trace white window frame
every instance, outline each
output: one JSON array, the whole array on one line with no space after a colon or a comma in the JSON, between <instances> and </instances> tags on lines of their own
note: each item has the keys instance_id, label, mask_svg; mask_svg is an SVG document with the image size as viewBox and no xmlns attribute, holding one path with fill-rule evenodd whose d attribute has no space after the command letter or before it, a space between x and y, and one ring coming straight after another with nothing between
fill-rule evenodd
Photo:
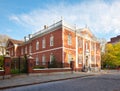
<instances>
[{"instance_id":1,"label":"white window frame","mask_svg":"<svg viewBox=\"0 0 120 91\"><path fill-rule=\"evenodd\" d=\"M69 64L71 60L72 62L72 54L68 54L68 62Z\"/></svg>"},{"instance_id":2,"label":"white window frame","mask_svg":"<svg viewBox=\"0 0 120 91\"><path fill-rule=\"evenodd\" d=\"M46 56L44 54L42 57L42 65L46 65Z\"/></svg>"},{"instance_id":3,"label":"white window frame","mask_svg":"<svg viewBox=\"0 0 120 91\"><path fill-rule=\"evenodd\" d=\"M54 44L54 36L52 34L50 37L50 46L53 46Z\"/></svg>"},{"instance_id":4,"label":"white window frame","mask_svg":"<svg viewBox=\"0 0 120 91\"><path fill-rule=\"evenodd\" d=\"M36 50L39 50L39 41L36 41Z\"/></svg>"},{"instance_id":5,"label":"white window frame","mask_svg":"<svg viewBox=\"0 0 120 91\"><path fill-rule=\"evenodd\" d=\"M50 56L50 64L52 61L53 57L53 53L51 53Z\"/></svg>"},{"instance_id":6,"label":"white window frame","mask_svg":"<svg viewBox=\"0 0 120 91\"><path fill-rule=\"evenodd\" d=\"M42 40L42 48L45 48L46 46L46 41L44 37Z\"/></svg>"},{"instance_id":7,"label":"white window frame","mask_svg":"<svg viewBox=\"0 0 120 91\"><path fill-rule=\"evenodd\" d=\"M72 38L71 34L68 34L68 45L71 45L72 43Z\"/></svg>"},{"instance_id":8,"label":"white window frame","mask_svg":"<svg viewBox=\"0 0 120 91\"><path fill-rule=\"evenodd\" d=\"M36 56L36 60L35 58L36 62L36 65L39 65L39 58L37 54Z\"/></svg>"}]
</instances>

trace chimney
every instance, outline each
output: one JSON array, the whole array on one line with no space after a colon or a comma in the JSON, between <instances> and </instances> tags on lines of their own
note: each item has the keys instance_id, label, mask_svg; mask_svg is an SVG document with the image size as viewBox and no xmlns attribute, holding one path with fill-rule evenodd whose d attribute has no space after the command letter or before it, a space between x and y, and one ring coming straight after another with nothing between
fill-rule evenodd
<instances>
[{"instance_id":1,"label":"chimney","mask_svg":"<svg viewBox=\"0 0 120 91\"><path fill-rule=\"evenodd\" d=\"M26 43L26 36L24 36L24 40Z\"/></svg>"},{"instance_id":2,"label":"chimney","mask_svg":"<svg viewBox=\"0 0 120 91\"><path fill-rule=\"evenodd\" d=\"M49 27L46 25L44 25L44 29L47 29Z\"/></svg>"},{"instance_id":3,"label":"chimney","mask_svg":"<svg viewBox=\"0 0 120 91\"><path fill-rule=\"evenodd\" d=\"M32 38L32 34L27 35L29 36L29 39Z\"/></svg>"}]
</instances>

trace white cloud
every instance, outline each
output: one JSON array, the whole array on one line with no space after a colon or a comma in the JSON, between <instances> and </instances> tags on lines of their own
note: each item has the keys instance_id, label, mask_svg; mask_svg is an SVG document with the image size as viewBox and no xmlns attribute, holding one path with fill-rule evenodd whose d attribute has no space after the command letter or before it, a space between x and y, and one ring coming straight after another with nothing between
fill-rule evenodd
<instances>
[{"instance_id":1,"label":"white cloud","mask_svg":"<svg viewBox=\"0 0 120 91\"><path fill-rule=\"evenodd\" d=\"M120 11L119 13L120 8L120 4L119 0L118 1L114 1L111 3L105 3L104 1L86 2L69 5L65 4L51 5L47 5L45 9L39 9L32 11L31 12L18 15L13 15L9 18L19 23L23 26L31 28L32 32L34 29L34 31L42 29L45 24L50 25L55 22L60 20L61 16L68 22L74 25L75 23L80 29L80 27L84 27L86 24L91 28L92 32L99 34L99 33L104 35L109 34L112 32L114 34L120 34ZM100 35L96 35L99 36L100 38Z\"/></svg>"}]
</instances>

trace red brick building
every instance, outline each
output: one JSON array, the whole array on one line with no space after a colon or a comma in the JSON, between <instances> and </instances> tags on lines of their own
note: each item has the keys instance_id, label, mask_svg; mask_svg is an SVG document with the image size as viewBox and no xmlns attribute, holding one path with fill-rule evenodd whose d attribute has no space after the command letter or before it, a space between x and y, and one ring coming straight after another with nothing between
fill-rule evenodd
<instances>
[{"instance_id":1,"label":"red brick building","mask_svg":"<svg viewBox=\"0 0 120 91\"><path fill-rule=\"evenodd\" d=\"M75 28L75 27L68 24L62 20L48 27L44 25L44 29L33 34L30 34L26 37L24 37L24 42L16 40L9 39L7 45L7 49L9 52L11 57L21 57L27 54L27 55L32 54L33 57L35 62L36 62L36 65L39 65L39 63L44 63L52 60L53 54L58 62L59 61L63 63L70 63L71 60L75 61L75 68L77 69L81 69L85 66L92 68L101 68L101 61L100 48L100 44L95 37L88 28L78 29Z\"/></svg>"},{"instance_id":2,"label":"red brick building","mask_svg":"<svg viewBox=\"0 0 120 91\"><path fill-rule=\"evenodd\" d=\"M110 43L114 44L120 42L120 35L119 35L115 37L112 37L108 43Z\"/></svg>"}]
</instances>

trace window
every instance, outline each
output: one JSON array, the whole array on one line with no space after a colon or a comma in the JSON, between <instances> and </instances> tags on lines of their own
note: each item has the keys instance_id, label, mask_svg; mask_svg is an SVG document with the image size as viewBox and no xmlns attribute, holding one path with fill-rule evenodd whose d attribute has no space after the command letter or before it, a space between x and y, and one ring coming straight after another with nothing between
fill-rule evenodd
<instances>
[{"instance_id":1,"label":"window","mask_svg":"<svg viewBox=\"0 0 120 91\"><path fill-rule=\"evenodd\" d=\"M25 48L25 54L27 54L27 45Z\"/></svg>"},{"instance_id":2,"label":"window","mask_svg":"<svg viewBox=\"0 0 120 91\"><path fill-rule=\"evenodd\" d=\"M23 48L21 48L21 55L23 55Z\"/></svg>"},{"instance_id":3,"label":"window","mask_svg":"<svg viewBox=\"0 0 120 91\"><path fill-rule=\"evenodd\" d=\"M37 41L36 44L36 50L39 50L39 41Z\"/></svg>"},{"instance_id":4,"label":"window","mask_svg":"<svg viewBox=\"0 0 120 91\"><path fill-rule=\"evenodd\" d=\"M29 49L29 54L32 53L32 46L30 44Z\"/></svg>"},{"instance_id":5,"label":"window","mask_svg":"<svg viewBox=\"0 0 120 91\"><path fill-rule=\"evenodd\" d=\"M79 38L78 41L78 47L81 48L82 48L83 42L82 38Z\"/></svg>"},{"instance_id":6,"label":"window","mask_svg":"<svg viewBox=\"0 0 120 91\"><path fill-rule=\"evenodd\" d=\"M94 55L91 56L91 60L94 64Z\"/></svg>"},{"instance_id":7,"label":"window","mask_svg":"<svg viewBox=\"0 0 120 91\"><path fill-rule=\"evenodd\" d=\"M39 65L39 58L37 54L36 59L36 65Z\"/></svg>"},{"instance_id":8,"label":"window","mask_svg":"<svg viewBox=\"0 0 120 91\"><path fill-rule=\"evenodd\" d=\"M70 34L68 34L68 45L71 45L72 43L72 38Z\"/></svg>"},{"instance_id":9,"label":"window","mask_svg":"<svg viewBox=\"0 0 120 91\"><path fill-rule=\"evenodd\" d=\"M68 62L69 64L71 60L72 62L72 55L70 54L68 54Z\"/></svg>"},{"instance_id":10,"label":"window","mask_svg":"<svg viewBox=\"0 0 120 91\"><path fill-rule=\"evenodd\" d=\"M87 51L89 47L87 46L89 46L87 41L86 43L85 47L86 45L86 49Z\"/></svg>"},{"instance_id":11,"label":"window","mask_svg":"<svg viewBox=\"0 0 120 91\"><path fill-rule=\"evenodd\" d=\"M46 44L45 42L45 38L43 38L42 41L42 48L45 48Z\"/></svg>"},{"instance_id":12,"label":"window","mask_svg":"<svg viewBox=\"0 0 120 91\"><path fill-rule=\"evenodd\" d=\"M91 50L94 50L94 43L91 43Z\"/></svg>"},{"instance_id":13,"label":"window","mask_svg":"<svg viewBox=\"0 0 120 91\"><path fill-rule=\"evenodd\" d=\"M51 63L53 58L53 54L51 52L50 57L50 63Z\"/></svg>"},{"instance_id":14,"label":"window","mask_svg":"<svg viewBox=\"0 0 120 91\"><path fill-rule=\"evenodd\" d=\"M81 64L82 64L82 56L83 58L82 54L79 54L78 57L78 63Z\"/></svg>"},{"instance_id":15,"label":"window","mask_svg":"<svg viewBox=\"0 0 120 91\"><path fill-rule=\"evenodd\" d=\"M50 46L53 46L54 44L54 37L55 36L51 35L50 40Z\"/></svg>"},{"instance_id":16,"label":"window","mask_svg":"<svg viewBox=\"0 0 120 91\"><path fill-rule=\"evenodd\" d=\"M46 63L46 58L44 54L42 57L42 64L45 65Z\"/></svg>"},{"instance_id":17,"label":"window","mask_svg":"<svg viewBox=\"0 0 120 91\"><path fill-rule=\"evenodd\" d=\"M13 48L11 51L11 55L13 56Z\"/></svg>"}]
</instances>

